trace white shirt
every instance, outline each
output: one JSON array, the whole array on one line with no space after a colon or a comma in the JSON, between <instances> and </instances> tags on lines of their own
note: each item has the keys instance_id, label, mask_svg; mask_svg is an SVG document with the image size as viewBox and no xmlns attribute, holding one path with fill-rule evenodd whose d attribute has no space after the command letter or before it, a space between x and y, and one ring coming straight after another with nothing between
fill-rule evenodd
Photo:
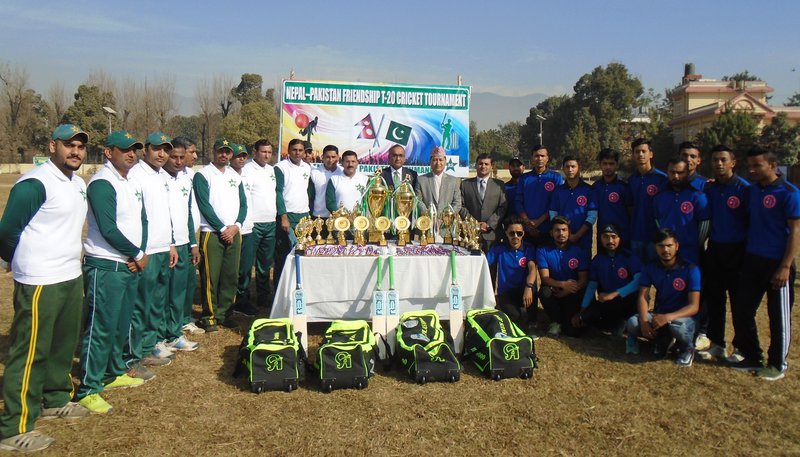
<instances>
[{"instance_id":1,"label":"white shirt","mask_svg":"<svg viewBox=\"0 0 800 457\"><path fill-rule=\"evenodd\" d=\"M338 164L336 168L333 172L324 167L312 169L311 180L313 181L315 189L315 200L313 204L312 215L320 217L329 217L331 213L327 210L326 199L326 192L328 181L334 176L342 175L342 169Z\"/></svg>"},{"instance_id":2,"label":"white shirt","mask_svg":"<svg viewBox=\"0 0 800 457\"><path fill-rule=\"evenodd\" d=\"M177 172L175 178L168 174L167 179L167 183L169 187L168 197L170 210L170 217L172 222L174 242L176 246L180 246L190 243L188 222L190 211L190 207L193 200L192 195L192 183L187 173L181 172Z\"/></svg>"},{"instance_id":3,"label":"white shirt","mask_svg":"<svg viewBox=\"0 0 800 457\"><path fill-rule=\"evenodd\" d=\"M239 186L241 183L241 178L239 174L227 166L221 171L212 164L208 164L197 172L205 178L209 187L209 203L217 217L221 221L224 226L236 225L240 207L239 200ZM210 232L217 231L208 222L201 212L201 231Z\"/></svg>"},{"instance_id":4,"label":"white shirt","mask_svg":"<svg viewBox=\"0 0 800 457\"><path fill-rule=\"evenodd\" d=\"M357 203L361 202L362 197L366 189L369 177L362 173L357 172L351 177L341 174L331 176L330 181L335 190L336 200L336 206L339 207L341 205L350 212Z\"/></svg>"},{"instance_id":5,"label":"white shirt","mask_svg":"<svg viewBox=\"0 0 800 457\"><path fill-rule=\"evenodd\" d=\"M275 167L281 170L283 177L283 195L282 195L287 213L305 213L309 212L308 192L308 185L311 174L311 167L303 161L296 165L289 159L283 159Z\"/></svg>"},{"instance_id":6,"label":"white shirt","mask_svg":"<svg viewBox=\"0 0 800 457\"><path fill-rule=\"evenodd\" d=\"M272 165L266 164L263 167L251 159L243 166L246 173L250 180L252 199L252 206L248 200L248 217L252 216L253 223L261 223L276 222L277 206L276 181L274 169Z\"/></svg>"},{"instance_id":7,"label":"white shirt","mask_svg":"<svg viewBox=\"0 0 800 457\"><path fill-rule=\"evenodd\" d=\"M168 198L166 198L169 188L167 181L169 174L161 168L155 170L141 159L128 173L128 177L138 181L141 187L148 221L148 231L146 253L149 255L168 251L173 242L172 225Z\"/></svg>"},{"instance_id":8,"label":"white shirt","mask_svg":"<svg viewBox=\"0 0 800 457\"><path fill-rule=\"evenodd\" d=\"M244 188L244 190L247 206L247 214L241 228L241 234L246 235L252 233L254 223L253 221L251 208L253 203L251 177L247 174L247 170L243 167L240 174Z\"/></svg>"}]
</instances>

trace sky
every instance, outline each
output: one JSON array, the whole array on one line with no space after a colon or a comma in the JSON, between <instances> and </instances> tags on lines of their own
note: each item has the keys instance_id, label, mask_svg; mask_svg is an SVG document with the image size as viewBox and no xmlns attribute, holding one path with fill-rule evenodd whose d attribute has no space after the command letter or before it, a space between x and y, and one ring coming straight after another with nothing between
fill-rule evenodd
<instances>
[{"instance_id":1,"label":"sky","mask_svg":"<svg viewBox=\"0 0 800 457\"><path fill-rule=\"evenodd\" d=\"M552 95L570 93L576 80L596 67L619 61L648 88L661 92L680 83L685 63L692 62L705 78L718 78L748 69L775 89L771 104L783 104L790 95L800 90L800 2L794 1L601 1L434 1L374 2L358 1L253 2L157 1L117 2L76 0L69 2L4 0L0 5L0 61L27 68L33 88L42 92L58 80L71 92L94 70L102 70L120 80L129 77L140 80L174 74L182 113L192 113L196 84L222 73L237 81L242 72L258 73L264 77L265 87L276 86L294 70L296 79L426 84L456 84L458 74L473 91L515 96L537 93Z\"/></svg>"}]
</instances>

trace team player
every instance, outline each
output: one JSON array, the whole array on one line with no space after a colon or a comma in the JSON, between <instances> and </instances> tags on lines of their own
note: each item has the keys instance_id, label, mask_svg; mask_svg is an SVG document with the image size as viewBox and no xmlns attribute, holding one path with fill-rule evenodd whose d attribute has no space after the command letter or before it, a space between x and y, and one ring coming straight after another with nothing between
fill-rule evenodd
<instances>
[{"instance_id":1,"label":"team player","mask_svg":"<svg viewBox=\"0 0 800 457\"><path fill-rule=\"evenodd\" d=\"M669 182L668 186L663 187L655 197L653 201L654 207L654 214L658 228L670 228L676 233L681 244L681 257L696 265L700 265L700 251L705 241L707 235L709 220L707 197L704 193L689 185L688 178L688 164L680 158L675 158L668 162L667 171Z\"/></svg>"},{"instance_id":2,"label":"team player","mask_svg":"<svg viewBox=\"0 0 800 457\"><path fill-rule=\"evenodd\" d=\"M652 240L657 230L653 207L653 198L668 181L665 173L655 168L652 164L654 153L650 148L650 141L642 137L633 141L631 145L633 158L636 169L628 179L631 200L629 204L632 210L631 225L631 249L643 262L657 259L652 244Z\"/></svg>"},{"instance_id":3,"label":"team player","mask_svg":"<svg viewBox=\"0 0 800 457\"><path fill-rule=\"evenodd\" d=\"M549 238L550 216L549 212L551 196L556 187L564 183L562 176L556 171L548 168L549 156L547 149L542 145L536 145L533 150L531 161L532 169L520 177L517 187L517 194L515 204L516 211L525 223L526 233L534 244L541 244Z\"/></svg>"},{"instance_id":4,"label":"team player","mask_svg":"<svg viewBox=\"0 0 800 457\"><path fill-rule=\"evenodd\" d=\"M519 218L511 218L506 221L505 242L492 247L487 254L487 261L490 266L497 265L497 294L496 298L497 308L507 314L520 328L525 329L529 327L528 313L526 309L536 305L535 297L536 291L537 271L535 261L535 247L523 241L524 233L524 225Z\"/></svg>"},{"instance_id":5,"label":"team player","mask_svg":"<svg viewBox=\"0 0 800 457\"><path fill-rule=\"evenodd\" d=\"M252 271L255 260L255 238L252 233L254 224L250 210L253 206L252 187L252 180L244 166L249 158L249 152L245 146L240 144L233 144L234 153L229 165L241 178L248 210L242 226L241 233L242 237L238 281L234 312L247 316L256 316L259 310L250 304L250 294L249 287L252 276Z\"/></svg>"},{"instance_id":6,"label":"team player","mask_svg":"<svg viewBox=\"0 0 800 457\"><path fill-rule=\"evenodd\" d=\"M275 253L276 257L273 277L276 284L279 282L287 255L291 250L296 239L294 230L298 222L304 217L309 215L310 204L315 201L313 190L314 186L310 184L311 168L303 159L304 155L303 141L299 139L291 139L288 144L288 157L277 164L274 169L276 180L276 193L281 195L277 202L278 227L276 241Z\"/></svg>"},{"instance_id":7,"label":"team player","mask_svg":"<svg viewBox=\"0 0 800 457\"><path fill-rule=\"evenodd\" d=\"M577 158L570 156L563 158L562 167L565 179L565 183L554 190L551 197L549 212L551 219L560 215L570 221L570 243L576 245L585 251L587 257L591 256L593 237L593 226L597 219L597 211L591 188L580 176L581 167Z\"/></svg>"},{"instance_id":8,"label":"team player","mask_svg":"<svg viewBox=\"0 0 800 457\"><path fill-rule=\"evenodd\" d=\"M311 168L311 175L312 189L309 189L309 195L313 195L312 202L311 215L315 217L320 217L326 220L330 215L330 211L327 207L327 198L326 193L329 181L333 176L342 174L342 168L339 164L340 159L338 147L332 145L328 145L323 149L322 162L323 166L319 168Z\"/></svg>"},{"instance_id":9,"label":"team player","mask_svg":"<svg viewBox=\"0 0 800 457\"><path fill-rule=\"evenodd\" d=\"M749 189L749 212L750 220L743 263L736 298L733 303L734 342L745 359L733 364L734 368L745 370L757 370L760 378L771 381L783 378L788 365L786 360L791 336L791 310L794 299L793 287L796 274L794 260L800 245L800 193L796 187L777 175L777 159L773 152L756 146L747 153L747 165L752 184ZM767 305L770 327L770 343L768 354L767 366L762 368L762 351L759 343L755 315L764 294L767 294Z\"/></svg>"},{"instance_id":10,"label":"team player","mask_svg":"<svg viewBox=\"0 0 800 457\"><path fill-rule=\"evenodd\" d=\"M81 252L80 247L81 234L87 210L85 182L73 173L78 170L85 156L88 135L76 125L62 124L55 129L49 144L50 160L22 176L13 187L0 222L0 257L10 265L14 280L13 304L14 310L3 382L4 411L0 417L0 449L15 451L36 451L47 447L55 440L33 429L37 418L79 418L90 414L86 408L70 401L73 391L70 370L80 331L82 308Z\"/></svg>"},{"instance_id":11,"label":"team player","mask_svg":"<svg viewBox=\"0 0 800 457\"><path fill-rule=\"evenodd\" d=\"M725 326L726 316L726 303L728 296L732 302L737 299L738 278L743 262L748 225L749 183L735 173L736 158L732 150L724 145L716 145L711 152L711 161L713 180L704 186L708 201L710 218L710 232L706 254L704 258L703 273L705 281L704 296L707 320L706 329L701 329L700 333L706 333L712 345L707 351L698 351L698 355L705 359L726 360Z\"/></svg>"},{"instance_id":12,"label":"team player","mask_svg":"<svg viewBox=\"0 0 800 457\"><path fill-rule=\"evenodd\" d=\"M123 358L123 349L128 337L141 273L148 265L148 257L144 251L147 244L148 222L139 182L128 177L128 173L137 161L136 151L144 146L130 133L122 130L111 133L106 139L104 152L107 162L91 179L86 190L89 206L87 235L83 246L85 254L83 264L85 299L87 316L82 339L79 376L81 383L74 395L79 403L94 413L109 413L113 407L99 395L104 389L139 386L155 376L140 376L148 371L138 362L128 368Z\"/></svg>"},{"instance_id":13,"label":"team player","mask_svg":"<svg viewBox=\"0 0 800 457\"><path fill-rule=\"evenodd\" d=\"M168 365L174 352L166 343L166 307L169 289L170 271L178 261L178 256L173 243L173 236L169 205L167 177L168 173L162 168L169 156L169 152L172 148L171 138L159 131L147 136L142 159L128 173L129 178L138 181L148 219L148 228L146 250L149 268L143 272L138 287L138 293L132 316L128 344L125 355L126 362L130 368L140 362L145 366L159 366ZM144 370L140 373L146 381L154 375L148 370Z\"/></svg>"},{"instance_id":14,"label":"team player","mask_svg":"<svg viewBox=\"0 0 800 457\"><path fill-rule=\"evenodd\" d=\"M629 318L626 326L628 334L626 345L626 353L639 354L637 336L656 341L654 354L658 356L666 356L673 340L679 354L674 362L681 367L691 367L694 357L694 343L695 321L693 317L698 313L700 296L701 281L699 268L681 259L679 255L680 244L674 231L668 228L663 228L658 230L654 239L655 247L659 260L645 265L640 276L638 299L638 314ZM655 303L652 313L649 309L650 291L651 286L656 288Z\"/></svg>"},{"instance_id":15,"label":"team player","mask_svg":"<svg viewBox=\"0 0 800 457\"><path fill-rule=\"evenodd\" d=\"M520 178L525 171L525 167L522 161L517 157L513 157L508 163L508 171L511 178L506 182L504 187L506 195L507 207L506 217L509 218L518 216L516 206L517 188Z\"/></svg>"},{"instance_id":16,"label":"team player","mask_svg":"<svg viewBox=\"0 0 800 457\"><path fill-rule=\"evenodd\" d=\"M226 138L220 138L214 142L213 161L195 174L193 181L194 194L201 214L201 225L200 246L201 260L200 264L202 317L198 324L208 332L218 331L218 324L228 327L235 327L235 323L229 316L236 296L241 248L241 231L247 212L245 189L238 174L228 166L233 152L233 144Z\"/></svg>"},{"instance_id":17,"label":"team player","mask_svg":"<svg viewBox=\"0 0 800 457\"><path fill-rule=\"evenodd\" d=\"M360 203L365 192L368 180L368 176L362 173L358 172L359 161L357 155L354 151L348 150L343 153L341 158L343 169L341 174L333 175L328 182L326 190L326 205L329 212L335 211L340 205L350 211Z\"/></svg>"},{"instance_id":18,"label":"team player","mask_svg":"<svg viewBox=\"0 0 800 457\"><path fill-rule=\"evenodd\" d=\"M630 216L627 210L632 201L628 184L618 177L619 161L620 155L618 151L606 148L600 151L598 155L598 161L602 174L601 178L592 184L592 189L594 200L598 212L597 227L612 225L616 228L623 247L630 247ZM598 231L598 247L601 243L601 235Z\"/></svg>"},{"instance_id":19,"label":"team player","mask_svg":"<svg viewBox=\"0 0 800 457\"><path fill-rule=\"evenodd\" d=\"M253 244L255 251L255 273L257 297L257 306L263 308L269 306L269 297L273 289L270 285L269 273L275 254L276 222L278 199L284 206L282 194L276 192L276 178L274 169L271 164L273 153L273 146L267 139L260 139L253 144L253 157L244 165L244 171L250 178L252 201L252 206L248 206L248 215L252 217L253 225ZM245 299L249 302L249 296Z\"/></svg>"},{"instance_id":20,"label":"team player","mask_svg":"<svg viewBox=\"0 0 800 457\"><path fill-rule=\"evenodd\" d=\"M691 142L687 141L681 143L678 148L678 156L687 163L689 172L688 179L689 185L699 191L703 191L708 179L699 173L700 166L702 162L702 157L700 149L694 144Z\"/></svg>"}]
</instances>

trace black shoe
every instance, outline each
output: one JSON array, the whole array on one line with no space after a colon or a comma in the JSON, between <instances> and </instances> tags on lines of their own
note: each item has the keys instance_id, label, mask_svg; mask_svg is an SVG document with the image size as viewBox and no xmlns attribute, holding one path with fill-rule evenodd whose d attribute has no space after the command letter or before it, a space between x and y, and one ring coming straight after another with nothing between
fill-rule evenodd
<instances>
[{"instance_id":1,"label":"black shoe","mask_svg":"<svg viewBox=\"0 0 800 457\"><path fill-rule=\"evenodd\" d=\"M199 320L194 324L201 328L205 330L206 333L216 332L218 331L218 327L216 324L212 324L205 320Z\"/></svg>"},{"instance_id":2,"label":"black shoe","mask_svg":"<svg viewBox=\"0 0 800 457\"><path fill-rule=\"evenodd\" d=\"M238 328L238 325L236 321L231 318L228 318L223 321L219 324L226 328L232 329L234 328Z\"/></svg>"},{"instance_id":3,"label":"black shoe","mask_svg":"<svg viewBox=\"0 0 800 457\"><path fill-rule=\"evenodd\" d=\"M232 311L235 313L249 317L253 317L259 315L259 310L251 305L244 305L242 306L238 306Z\"/></svg>"},{"instance_id":4,"label":"black shoe","mask_svg":"<svg viewBox=\"0 0 800 457\"><path fill-rule=\"evenodd\" d=\"M728 364L728 367L739 371L743 371L754 372L759 370L763 368L763 363L760 361L756 361L746 358L738 362Z\"/></svg>"}]
</instances>

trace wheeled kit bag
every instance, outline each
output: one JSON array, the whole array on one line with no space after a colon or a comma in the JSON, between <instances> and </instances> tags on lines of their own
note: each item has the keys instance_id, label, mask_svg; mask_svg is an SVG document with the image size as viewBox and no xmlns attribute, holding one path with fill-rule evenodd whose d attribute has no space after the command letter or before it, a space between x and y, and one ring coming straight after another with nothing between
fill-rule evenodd
<instances>
[{"instance_id":1,"label":"wheeled kit bag","mask_svg":"<svg viewBox=\"0 0 800 457\"><path fill-rule=\"evenodd\" d=\"M449 335L443 331L438 314L431 310L405 312L401 315L396 333L397 344L395 357L398 363L407 370L412 379L421 384L438 381L456 382L460 379L461 365L453 349L453 342Z\"/></svg>"},{"instance_id":2,"label":"wheeled kit bag","mask_svg":"<svg viewBox=\"0 0 800 457\"><path fill-rule=\"evenodd\" d=\"M369 378L374 374L375 363L378 356L377 344L369 324L363 320L350 321L338 320L331 323L325 334L323 341L319 348L316 366L320 381L320 386L323 392L330 392L335 389L350 388L362 389L367 387Z\"/></svg>"},{"instance_id":3,"label":"wheeled kit bag","mask_svg":"<svg viewBox=\"0 0 800 457\"><path fill-rule=\"evenodd\" d=\"M255 393L270 390L281 390L289 392L296 390L303 379L306 362L306 355L304 349L300 343L300 335L294 332L291 319L287 318L270 319L261 318L254 321L242 341L239 351L239 360L236 365L234 376L239 376L243 371L247 373L251 391Z\"/></svg>"},{"instance_id":4,"label":"wheeled kit bag","mask_svg":"<svg viewBox=\"0 0 800 457\"><path fill-rule=\"evenodd\" d=\"M481 372L495 380L518 377L524 379L531 378L537 365L534 343L531 337L527 336L506 314L499 310L493 309L469 310L466 317L467 325L465 333L464 356L469 358Z\"/></svg>"}]
</instances>

